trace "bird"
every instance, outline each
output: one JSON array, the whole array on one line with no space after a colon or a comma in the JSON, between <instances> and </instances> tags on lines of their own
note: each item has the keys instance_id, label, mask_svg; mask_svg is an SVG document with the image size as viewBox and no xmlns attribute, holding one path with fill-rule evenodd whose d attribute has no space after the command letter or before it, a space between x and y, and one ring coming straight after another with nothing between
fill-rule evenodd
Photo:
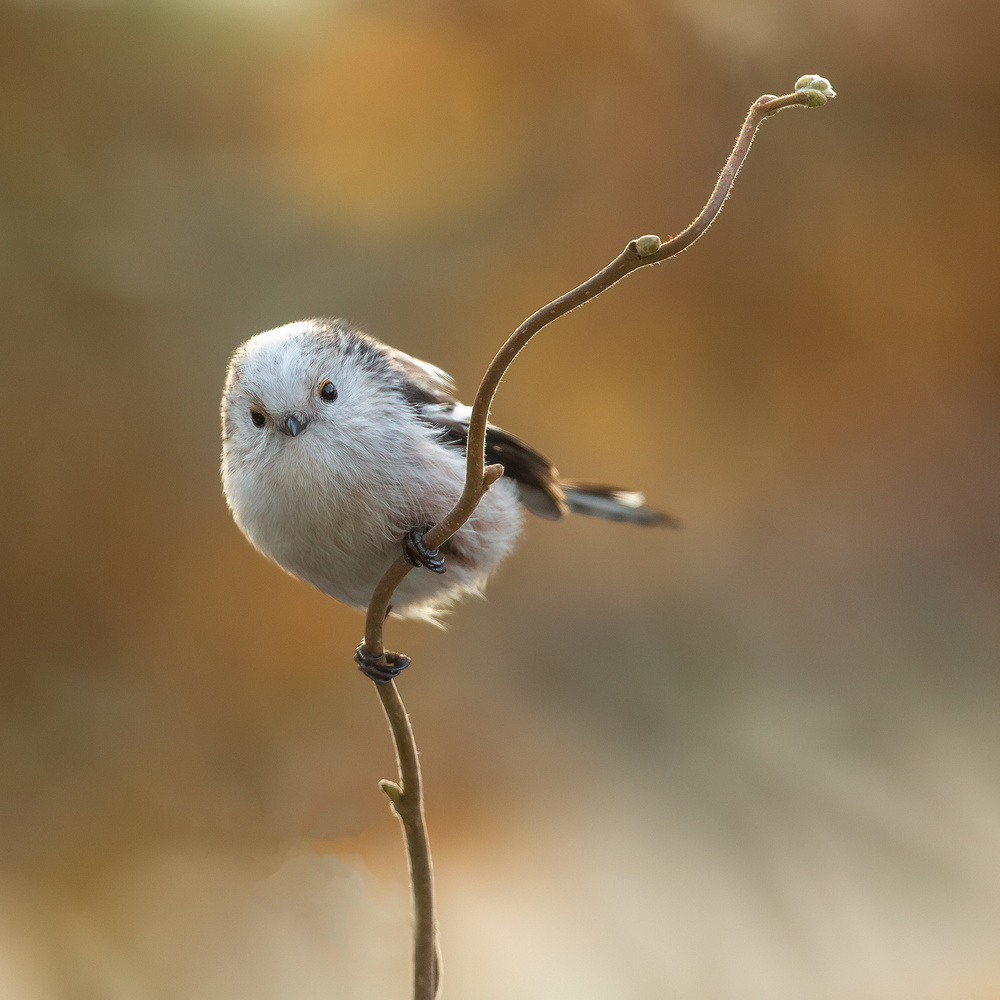
<instances>
[{"instance_id":1,"label":"bird","mask_svg":"<svg viewBox=\"0 0 1000 1000\"><path fill-rule=\"evenodd\" d=\"M222 488L235 523L252 545L278 566L349 607L365 610L381 577L402 552L414 566L392 596L391 615L441 624L442 614L463 597L481 594L489 576L513 548L526 512L554 521L572 513L647 526L677 526L675 518L647 506L639 491L562 479L550 461L512 434L490 424L486 437L486 461L503 465L504 475L490 487L467 522L437 550L423 546L423 533L451 510L463 489L470 408L455 399L453 380L441 369L384 344L341 319L314 318L291 323L255 335L238 346L228 365L222 401ZM386 668L365 664L359 654L361 670L383 682Z\"/></svg>"}]
</instances>

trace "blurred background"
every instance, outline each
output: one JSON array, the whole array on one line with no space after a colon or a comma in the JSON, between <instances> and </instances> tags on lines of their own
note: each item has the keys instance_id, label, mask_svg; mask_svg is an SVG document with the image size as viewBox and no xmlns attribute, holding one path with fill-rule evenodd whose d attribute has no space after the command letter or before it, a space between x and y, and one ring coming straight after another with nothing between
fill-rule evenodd
<instances>
[{"instance_id":1,"label":"blurred background","mask_svg":"<svg viewBox=\"0 0 1000 1000\"><path fill-rule=\"evenodd\" d=\"M1000 148L994 74L1000 9L992 0L831 0L487 0L353 3L25 2L0 5L0 388L5 429L0 434L0 996L15 998L389 998L409 995L409 905L400 833L376 782L395 770L379 700L351 662L363 620L266 563L239 535L220 495L218 405L228 356L250 334L298 318L334 314L450 371L469 400L493 351L526 315L605 265L634 236L677 233L702 207L751 101L813 72L828 76L840 96L821 111L791 110L764 124L726 210L702 241L674 261L638 274L547 330L515 363L493 409L496 421L548 453L566 476L634 486L685 523L676 534L583 520L532 523L483 602L459 608L446 631L391 622L386 641L415 660L400 682L422 748L438 884L446 997L727 1000L983 1000L1000 996L1000 356L997 267Z\"/></svg>"}]
</instances>

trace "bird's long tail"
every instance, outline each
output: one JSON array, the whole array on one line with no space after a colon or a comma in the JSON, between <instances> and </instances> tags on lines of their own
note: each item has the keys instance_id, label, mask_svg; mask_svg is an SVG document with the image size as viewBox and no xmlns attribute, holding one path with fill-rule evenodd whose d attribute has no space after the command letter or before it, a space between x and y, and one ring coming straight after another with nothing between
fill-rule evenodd
<instances>
[{"instance_id":1,"label":"bird's long tail","mask_svg":"<svg viewBox=\"0 0 1000 1000\"><path fill-rule=\"evenodd\" d=\"M674 528L680 527L680 523L670 515L645 506L645 498L643 493L610 486L561 480L559 484L564 493L566 505L571 512L616 521L628 522L641 525L658 525Z\"/></svg>"}]
</instances>

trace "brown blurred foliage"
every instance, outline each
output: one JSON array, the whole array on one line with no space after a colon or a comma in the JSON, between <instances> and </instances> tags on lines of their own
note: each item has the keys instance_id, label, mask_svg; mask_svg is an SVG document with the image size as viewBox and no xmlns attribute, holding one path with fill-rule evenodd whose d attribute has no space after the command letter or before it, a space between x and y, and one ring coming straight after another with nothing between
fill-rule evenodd
<instances>
[{"instance_id":1,"label":"brown blurred foliage","mask_svg":"<svg viewBox=\"0 0 1000 1000\"><path fill-rule=\"evenodd\" d=\"M994 2L833 2L426 0L252 7L130 3L9 3L0 7L0 278L3 296L0 462L0 895L0 994L22 997L403 995L407 956L403 850L375 783L393 768L375 697L350 662L362 620L265 563L239 536L219 495L217 406L227 357L247 335L300 317L337 314L451 371L468 399L491 353L526 314L594 272L638 234L678 232L704 202L750 101L813 71L828 76L841 96L821 111L786 113L764 126L722 218L688 254L629 280L551 329L517 361L499 395L494 419L546 451L569 477L622 481L685 521L678 536L595 523L533 524L483 604L457 611L447 634L394 624L388 642L415 657L402 683L424 753L431 835L437 848L446 962L453 996L980 997L1000 990L1000 805L997 668L1000 646L1000 346L996 276L1000 157L993 75L1000 9Z\"/></svg>"}]
</instances>

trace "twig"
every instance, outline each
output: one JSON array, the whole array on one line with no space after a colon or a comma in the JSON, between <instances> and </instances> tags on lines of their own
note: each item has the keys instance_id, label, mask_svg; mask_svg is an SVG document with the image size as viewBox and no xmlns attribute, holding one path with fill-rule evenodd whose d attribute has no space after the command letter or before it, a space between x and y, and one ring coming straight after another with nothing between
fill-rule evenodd
<instances>
[{"instance_id":1,"label":"twig","mask_svg":"<svg viewBox=\"0 0 1000 1000\"><path fill-rule=\"evenodd\" d=\"M492 361L481 383L472 408L468 434L466 479L462 494L451 512L423 535L424 544L431 549L439 547L459 529L472 514L484 494L503 472L502 466L485 466L485 440L490 408L497 389L510 364L531 338L555 320L597 296L634 270L669 259L686 249L705 232L720 212L748 152L757 129L763 120L785 108L815 106L815 94L826 96L811 87L779 97L764 94L751 106L735 145L708 202L693 222L681 233L665 242L652 235L631 241L618 257L587 281L537 311L513 333ZM369 654L376 657L384 654L383 625L394 591L414 566L401 555L386 572L375 590L367 611L365 645Z\"/></svg>"},{"instance_id":2,"label":"twig","mask_svg":"<svg viewBox=\"0 0 1000 1000\"><path fill-rule=\"evenodd\" d=\"M819 107L835 95L827 80L811 74L797 80L795 92L779 97L764 94L750 107L736 142L705 207L685 230L665 242L650 234L631 241L617 258L587 281L535 312L514 332L493 359L482 380L473 405L468 430L466 476L463 492L450 513L422 536L429 549L438 548L466 523L486 492L504 474L502 465L485 466L485 444L490 407L504 374L528 341L553 321L589 301L633 271L668 259L688 248L708 229L723 207L761 122L786 107ZM381 787L390 798L403 826L411 874L414 915L414 1000L434 1000L439 979L431 860L424 822L420 769L412 730L394 682L376 684L395 742L401 782L381 781ZM369 656L384 657L383 627L393 593L414 566L401 555L388 569L375 590L367 610L364 645Z\"/></svg>"},{"instance_id":3,"label":"twig","mask_svg":"<svg viewBox=\"0 0 1000 1000\"><path fill-rule=\"evenodd\" d=\"M414 1000L431 1000L437 994L438 972L432 862L426 832L422 791L422 780L417 748L407 712L393 681L375 685L393 737L396 752L400 783L382 779L380 786L390 800L403 829L409 863L414 915Z\"/></svg>"}]
</instances>

